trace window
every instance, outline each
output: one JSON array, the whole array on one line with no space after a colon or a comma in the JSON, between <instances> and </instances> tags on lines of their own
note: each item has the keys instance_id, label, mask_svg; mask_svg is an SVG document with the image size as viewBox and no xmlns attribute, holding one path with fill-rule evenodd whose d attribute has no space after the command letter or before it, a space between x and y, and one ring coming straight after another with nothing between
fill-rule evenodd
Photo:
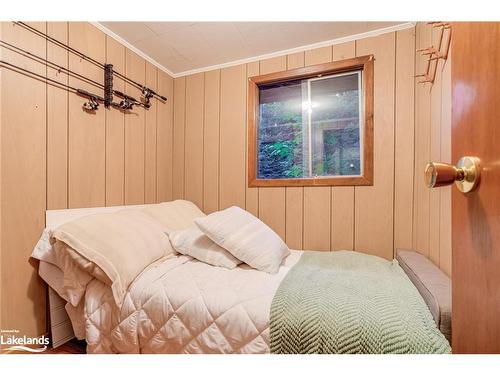
<instances>
[{"instance_id":1,"label":"window","mask_svg":"<svg viewBox=\"0 0 500 375\"><path fill-rule=\"evenodd\" d=\"M249 186L298 186L321 185L372 185L373 135L372 121L373 103L373 56L367 56L358 58L249 78Z\"/></svg>"}]
</instances>

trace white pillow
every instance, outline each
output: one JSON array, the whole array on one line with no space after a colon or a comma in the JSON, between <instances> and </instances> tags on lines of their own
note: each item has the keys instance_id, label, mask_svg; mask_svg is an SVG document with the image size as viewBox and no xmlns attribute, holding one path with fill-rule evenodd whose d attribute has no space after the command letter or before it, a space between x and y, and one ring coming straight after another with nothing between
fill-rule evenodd
<instances>
[{"instance_id":1,"label":"white pillow","mask_svg":"<svg viewBox=\"0 0 500 375\"><path fill-rule=\"evenodd\" d=\"M183 230L169 233L169 237L172 245L180 254L188 255L203 262L216 266L232 269L242 262L233 256L226 250L215 243L197 228Z\"/></svg>"},{"instance_id":2,"label":"white pillow","mask_svg":"<svg viewBox=\"0 0 500 375\"><path fill-rule=\"evenodd\" d=\"M193 221L195 218L205 216L205 214L192 202L184 200L175 200L175 201L159 203L146 206L141 211L154 219L164 227L164 230L167 234L171 232L195 227Z\"/></svg>"},{"instance_id":3,"label":"white pillow","mask_svg":"<svg viewBox=\"0 0 500 375\"><path fill-rule=\"evenodd\" d=\"M56 240L54 246L56 253L66 253L70 250L71 261L76 261L78 266L84 271L89 272L94 276L105 274L110 282L116 304L121 307L127 290L134 279L148 266L159 259L175 255L168 237L164 232L162 226L153 219L140 211L126 209L117 212L109 213L99 213L82 217L68 222L60 226L52 232L52 237ZM59 255L60 263L65 261ZM76 259L81 256L85 259Z\"/></svg>"},{"instance_id":4,"label":"white pillow","mask_svg":"<svg viewBox=\"0 0 500 375\"><path fill-rule=\"evenodd\" d=\"M195 219L194 222L209 238L222 247L229 251L232 255L256 269L270 273L277 273L280 265L285 257L289 255L290 251L287 246L276 233L260 220L241 208L234 206L222 211L215 212L205 217Z\"/></svg>"}]
</instances>

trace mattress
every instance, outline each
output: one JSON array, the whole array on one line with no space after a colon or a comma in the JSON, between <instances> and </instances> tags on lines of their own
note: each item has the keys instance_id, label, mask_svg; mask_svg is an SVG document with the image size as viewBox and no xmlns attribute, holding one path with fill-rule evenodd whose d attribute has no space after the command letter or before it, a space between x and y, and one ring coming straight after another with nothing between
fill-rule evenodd
<instances>
[{"instance_id":1,"label":"mattress","mask_svg":"<svg viewBox=\"0 0 500 375\"><path fill-rule=\"evenodd\" d=\"M49 299L50 323L52 346L57 347L61 345L75 337L82 340L85 338L85 324L83 312L83 304L75 307L68 303L63 287L63 281L64 275L62 271L55 265L45 261L41 261L39 267L39 276L46 282L49 287ZM57 311L57 318L54 318L54 311Z\"/></svg>"}]
</instances>

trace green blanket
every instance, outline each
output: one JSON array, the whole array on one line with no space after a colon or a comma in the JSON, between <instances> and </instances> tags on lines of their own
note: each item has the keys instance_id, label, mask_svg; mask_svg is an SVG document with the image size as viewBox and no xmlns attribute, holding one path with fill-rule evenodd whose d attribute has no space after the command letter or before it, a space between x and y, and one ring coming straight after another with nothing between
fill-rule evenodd
<instances>
[{"instance_id":1,"label":"green blanket","mask_svg":"<svg viewBox=\"0 0 500 375\"><path fill-rule=\"evenodd\" d=\"M396 261L390 262L378 257L350 251L328 252L305 252L297 264L290 270L277 291L272 303L270 317L270 341L271 353L283 354L304 353L450 353L451 349L449 343L437 328L429 310L418 292Z\"/></svg>"}]
</instances>

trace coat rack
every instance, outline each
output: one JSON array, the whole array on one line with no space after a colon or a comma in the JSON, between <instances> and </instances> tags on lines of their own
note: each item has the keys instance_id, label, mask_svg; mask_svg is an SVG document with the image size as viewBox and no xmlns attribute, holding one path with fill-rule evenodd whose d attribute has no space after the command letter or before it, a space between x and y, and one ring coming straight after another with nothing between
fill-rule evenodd
<instances>
[{"instance_id":1,"label":"coat rack","mask_svg":"<svg viewBox=\"0 0 500 375\"><path fill-rule=\"evenodd\" d=\"M118 72L114 71L112 64L103 64L62 42L30 26L23 22L14 22L14 23L56 45L103 69L104 75L104 85L98 82L55 63L21 48L0 40L0 47L2 47L46 65L47 67L64 73L87 83L95 87L103 90L103 97L82 89L77 88L52 79L28 70L4 60L0 60L0 64L20 73L29 75L58 87L63 88L80 96L88 100L81 106L85 111L92 112L98 110L100 103L104 103L105 107L112 107L124 111L130 111L134 106L138 106L148 109L151 107L151 99L155 97L164 102L168 99L153 90L129 78ZM113 76L116 75L141 91L141 97L139 101L133 97L113 89ZM113 102L114 95L120 98L120 102Z\"/></svg>"},{"instance_id":2,"label":"coat rack","mask_svg":"<svg viewBox=\"0 0 500 375\"><path fill-rule=\"evenodd\" d=\"M438 47L432 46L415 50L420 53L428 56L426 63L425 73L415 75L415 77L423 77L423 79L417 82L418 84L429 83L433 84L436 76L437 68L439 59L447 60L447 59L451 42L451 25L446 22L440 22L436 21L427 23L434 28L439 28Z\"/></svg>"}]
</instances>

